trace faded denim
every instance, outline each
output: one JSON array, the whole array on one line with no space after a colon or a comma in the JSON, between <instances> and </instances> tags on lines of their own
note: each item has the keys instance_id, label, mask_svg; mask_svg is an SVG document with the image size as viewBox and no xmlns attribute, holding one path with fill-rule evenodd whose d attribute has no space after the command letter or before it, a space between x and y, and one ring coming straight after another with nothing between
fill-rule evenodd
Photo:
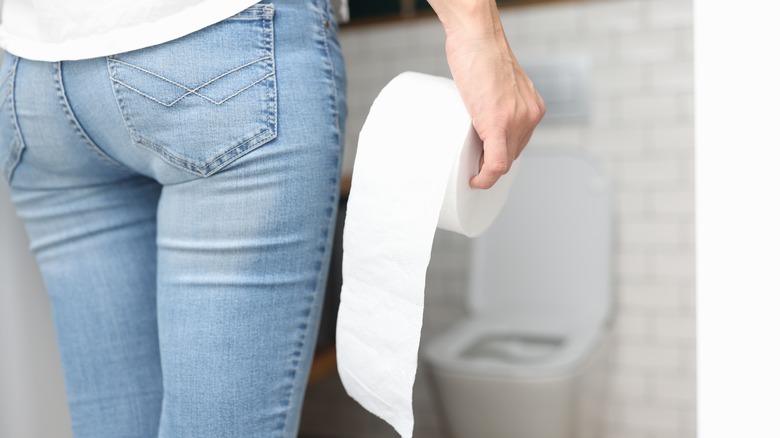
<instances>
[{"instance_id":1,"label":"faded denim","mask_svg":"<svg viewBox=\"0 0 780 438\"><path fill-rule=\"evenodd\" d=\"M64 372L74 437L295 437L319 322L336 215L345 115L345 79L336 19L327 0L284 1L260 2L229 18L175 40L139 50L79 61L40 62L5 54L0 70L0 175L11 191L17 215L23 222L50 298Z\"/></svg>"}]
</instances>

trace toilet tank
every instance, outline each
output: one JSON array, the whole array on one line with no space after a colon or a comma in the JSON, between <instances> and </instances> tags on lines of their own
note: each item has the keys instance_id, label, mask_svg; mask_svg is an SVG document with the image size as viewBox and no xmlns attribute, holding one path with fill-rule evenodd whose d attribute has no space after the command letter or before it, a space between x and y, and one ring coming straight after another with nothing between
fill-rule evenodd
<instances>
[{"instance_id":1,"label":"toilet tank","mask_svg":"<svg viewBox=\"0 0 780 438\"><path fill-rule=\"evenodd\" d=\"M472 267L468 303L473 313L504 315L530 314L559 319L568 324L603 322L611 316L614 302L611 286L611 189L606 173L594 158L587 154L578 152L536 153L525 151L513 165L519 167L504 209L491 227L484 234L473 241Z\"/></svg>"}]
</instances>

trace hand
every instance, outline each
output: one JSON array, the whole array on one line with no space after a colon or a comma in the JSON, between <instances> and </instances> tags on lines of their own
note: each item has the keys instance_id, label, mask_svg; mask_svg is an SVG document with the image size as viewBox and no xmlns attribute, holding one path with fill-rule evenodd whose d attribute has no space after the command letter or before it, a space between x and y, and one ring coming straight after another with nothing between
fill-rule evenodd
<instances>
[{"instance_id":1,"label":"hand","mask_svg":"<svg viewBox=\"0 0 780 438\"><path fill-rule=\"evenodd\" d=\"M513 162L528 143L535 128L544 115L546 110L544 102L514 56L505 35L494 0L428 0L444 25L446 36L446 51L448 63L467 110L472 117L474 128L483 142L483 152L479 173L470 180L471 187L485 189L492 187L501 176L508 172Z\"/></svg>"}]
</instances>

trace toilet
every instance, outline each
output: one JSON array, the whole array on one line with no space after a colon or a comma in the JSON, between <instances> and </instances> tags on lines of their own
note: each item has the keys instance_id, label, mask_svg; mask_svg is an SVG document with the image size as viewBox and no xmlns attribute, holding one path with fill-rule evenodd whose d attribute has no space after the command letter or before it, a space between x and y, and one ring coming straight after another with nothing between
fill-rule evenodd
<instances>
[{"instance_id":1,"label":"toilet","mask_svg":"<svg viewBox=\"0 0 780 438\"><path fill-rule=\"evenodd\" d=\"M604 384L608 354L612 340L613 295L611 285L611 212L610 187L606 174L593 157L580 152L534 153L527 151L512 166L519 166L506 206L488 231L474 240L467 304L468 316L432 338L423 351L439 411L452 438L594 438L602 436L599 428L604 402Z\"/></svg>"}]
</instances>

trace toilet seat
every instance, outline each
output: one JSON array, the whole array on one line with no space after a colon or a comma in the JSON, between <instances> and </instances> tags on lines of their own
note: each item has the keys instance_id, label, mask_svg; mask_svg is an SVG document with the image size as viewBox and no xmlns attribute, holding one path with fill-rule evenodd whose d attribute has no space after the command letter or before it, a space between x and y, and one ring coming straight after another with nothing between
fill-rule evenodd
<instances>
[{"instance_id":1,"label":"toilet seat","mask_svg":"<svg viewBox=\"0 0 780 438\"><path fill-rule=\"evenodd\" d=\"M456 323L432 340L425 352L428 363L438 371L490 378L525 379L537 379L547 377L558 377L575 373L590 356L590 351L595 349L604 333L604 327L600 324L565 323L552 321L548 318L540 318L538 313L516 314L511 316L483 315L466 318ZM503 350L507 353L491 354Z\"/></svg>"}]
</instances>

